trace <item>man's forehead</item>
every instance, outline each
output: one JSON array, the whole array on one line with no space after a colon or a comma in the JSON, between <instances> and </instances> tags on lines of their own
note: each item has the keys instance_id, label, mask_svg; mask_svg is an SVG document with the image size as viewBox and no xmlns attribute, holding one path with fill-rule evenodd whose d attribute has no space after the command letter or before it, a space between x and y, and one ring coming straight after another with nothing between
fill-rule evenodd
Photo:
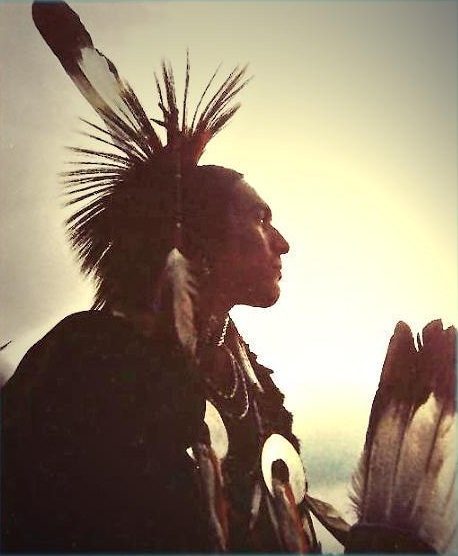
<instances>
[{"instance_id":1,"label":"man's forehead","mask_svg":"<svg viewBox=\"0 0 458 556\"><path fill-rule=\"evenodd\" d=\"M249 185L246 181L241 180L235 185L234 204L234 208L243 211L250 211L257 208L270 210L267 204L259 195L253 187Z\"/></svg>"}]
</instances>

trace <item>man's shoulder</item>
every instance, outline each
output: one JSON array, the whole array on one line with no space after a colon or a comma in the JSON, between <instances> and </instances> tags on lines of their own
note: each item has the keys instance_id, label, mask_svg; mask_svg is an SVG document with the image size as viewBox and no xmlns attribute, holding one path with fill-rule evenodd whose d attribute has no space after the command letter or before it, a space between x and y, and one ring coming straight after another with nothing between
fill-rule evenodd
<instances>
[{"instance_id":1,"label":"man's shoulder","mask_svg":"<svg viewBox=\"0 0 458 556\"><path fill-rule=\"evenodd\" d=\"M125 319L118 316L114 316L111 312L103 310L88 310L69 314L61 320L45 335L43 339L68 332L77 332L89 334L101 331L117 331L125 327Z\"/></svg>"},{"instance_id":2,"label":"man's shoulder","mask_svg":"<svg viewBox=\"0 0 458 556\"><path fill-rule=\"evenodd\" d=\"M46 375L53 374L53 368L65 368L68 372L72 366L77 366L88 357L95 358L123 352L127 344L131 341L132 331L125 319L113 316L110 312L90 310L70 314L61 320L28 350L20 362L15 372L2 389L3 399L11 391L18 389L22 390L25 386L29 387L38 380L41 381Z\"/></svg>"},{"instance_id":3,"label":"man's shoulder","mask_svg":"<svg viewBox=\"0 0 458 556\"><path fill-rule=\"evenodd\" d=\"M107 342L114 347L123 342L123 338L128 338L132 333L132 328L124 318L114 316L111 312L99 310L89 310L75 313L68 315L60 321L33 346L29 351L33 353L37 351L50 348L51 346L72 349L84 350L87 347L106 344Z\"/></svg>"}]
</instances>

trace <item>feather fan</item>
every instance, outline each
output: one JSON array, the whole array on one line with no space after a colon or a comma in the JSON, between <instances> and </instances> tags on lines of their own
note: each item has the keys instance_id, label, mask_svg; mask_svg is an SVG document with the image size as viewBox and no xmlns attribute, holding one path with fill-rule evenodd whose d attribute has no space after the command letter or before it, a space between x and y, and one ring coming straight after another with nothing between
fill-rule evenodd
<instances>
[{"instance_id":1,"label":"feather fan","mask_svg":"<svg viewBox=\"0 0 458 556\"><path fill-rule=\"evenodd\" d=\"M441 553L456 549L457 534L455 485L456 469L456 329L452 327L444 330L441 321L432 321L423 330L423 342L419 337L417 349L409 327L401 321L396 327L387 352L378 389L373 404L364 449L358 469L353 478L353 500L359 521L349 536L348 552L380 550L389 547L391 551L436 551ZM380 546L376 538L380 534Z\"/></svg>"},{"instance_id":2,"label":"feather fan","mask_svg":"<svg viewBox=\"0 0 458 556\"><path fill-rule=\"evenodd\" d=\"M191 300L196 290L191 287L190 267L181 251L181 177L183 170L195 166L211 138L220 131L239 108L239 104L232 104L233 99L248 81L245 77L246 68L235 68L205 106L201 106L217 72L213 74L199 101L189 126L187 119L187 100L190 77L189 56L186 65L185 88L180 122L173 70L168 62L162 62L162 81L155 75L162 120L148 118L133 90L120 76L114 64L95 47L91 37L74 11L64 1L40 2L34 1L32 8L34 22L46 42L74 83L102 120L105 128L89 122L90 130L86 134L109 152L86 148L72 148L83 159L75 162L78 167L65 173L69 205L77 204L77 209L67 222L72 243L78 253L83 271L95 277L97 286L94 308L101 308L112 298L114 286L127 269L133 274L139 266L138 261L127 260L119 245L119 230L134 243L141 227L136 218L138 211L148 212L150 206L157 212L166 213L175 225L169 227L172 231L156 250L162 252L165 243L171 247L163 256L162 263L163 272L155 275L174 282L172 289L177 296L174 305L178 336L192 350L196 340L192 338ZM146 189L131 176L140 168L145 168L149 175L162 177ZM152 125L157 124L165 128L168 139L164 145ZM164 188L172 190L169 196L173 201L163 208ZM154 274L150 269L142 273L147 276ZM144 237L139 236L136 243L141 244ZM151 292L158 285L150 284ZM162 179L165 174L171 176L166 180Z\"/></svg>"}]
</instances>

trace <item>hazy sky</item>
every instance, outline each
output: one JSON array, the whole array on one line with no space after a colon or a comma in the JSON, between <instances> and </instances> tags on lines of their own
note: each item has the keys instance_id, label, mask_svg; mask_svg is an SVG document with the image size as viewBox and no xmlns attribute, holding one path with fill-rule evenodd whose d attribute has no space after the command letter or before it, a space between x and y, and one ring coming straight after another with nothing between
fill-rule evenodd
<instances>
[{"instance_id":1,"label":"hazy sky","mask_svg":"<svg viewBox=\"0 0 458 556\"><path fill-rule=\"evenodd\" d=\"M167 2L71 3L101 49L129 81L151 117L158 116L152 76L164 55L170 58L178 74L183 74L186 48L190 48L193 90L196 97L217 65L223 61L223 72L247 61L254 79L240 97L244 105L229 127L211 143L201 162L236 167L271 205L275 223L292 245L285 261L282 299L270 310L235 309L234 317L245 337L262 362L275 369L276 382L286 393L287 405L294 411L313 494L326 489L331 480L346 482L362 445L369 411L389 338L397 321L403 319L417 331L433 318L442 317L446 324L457 323L457 172L457 56L456 1L425 1ZM63 146L77 143L78 117L96 118L33 27L29 3L0 3L1 213L1 341L15 340L1 356L14 365L27 348L66 313L90 307L92 286L81 278L64 236L61 190L57 176L70 156Z\"/></svg>"}]
</instances>

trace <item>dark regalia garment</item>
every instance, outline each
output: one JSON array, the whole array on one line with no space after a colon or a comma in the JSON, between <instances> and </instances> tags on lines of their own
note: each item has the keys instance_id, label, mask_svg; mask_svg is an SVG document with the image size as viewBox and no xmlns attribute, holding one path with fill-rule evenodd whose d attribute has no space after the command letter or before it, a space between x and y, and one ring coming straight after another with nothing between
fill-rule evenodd
<instances>
[{"instance_id":1,"label":"dark regalia garment","mask_svg":"<svg viewBox=\"0 0 458 556\"><path fill-rule=\"evenodd\" d=\"M193 471L185 452L202 419L203 401L192 374L183 369L184 359L166 344L153 345L144 341L127 321L98 310L71 316L63 320L29 351L4 389L2 406L3 444L2 526L4 549L8 551L142 551L161 550L182 551L191 546L197 551L205 549L205 541L198 534L202 529Z\"/></svg>"},{"instance_id":2,"label":"dark regalia garment","mask_svg":"<svg viewBox=\"0 0 458 556\"><path fill-rule=\"evenodd\" d=\"M63 320L28 352L2 393L3 448L2 453L2 534L4 551L34 552L81 551L141 551L202 552L210 550L204 498L195 470L195 463L185 450L198 441L205 407L204 385L176 342L165 334L146 339L127 320L104 311L90 311L72 315ZM229 439L229 451L223 467L223 482L228 504L230 551L275 551L279 548L263 497L252 536L248 531L255 485L261 479L259 465L262 442L252 407L242 420L225 417ZM250 353L252 364L263 390L256 398L265 433L279 432L297 446L297 441L291 432L291 416L282 405L283 397L271 380L269 371L257 363Z\"/></svg>"}]
</instances>

